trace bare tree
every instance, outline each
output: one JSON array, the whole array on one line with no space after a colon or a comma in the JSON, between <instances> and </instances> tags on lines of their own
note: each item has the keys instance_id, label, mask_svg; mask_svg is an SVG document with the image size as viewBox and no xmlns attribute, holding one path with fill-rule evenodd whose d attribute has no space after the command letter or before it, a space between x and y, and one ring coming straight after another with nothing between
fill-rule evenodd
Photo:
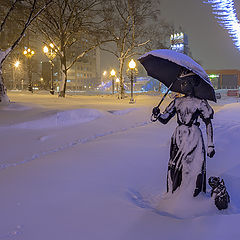
<instances>
[{"instance_id":1,"label":"bare tree","mask_svg":"<svg viewBox=\"0 0 240 240\"><path fill-rule=\"evenodd\" d=\"M173 30L174 26L162 19L158 19L155 23L150 25L146 32L149 37L150 41L145 45L145 51L149 51L157 49L166 49L170 48L170 36L173 32Z\"/></svg>"},{"instance_id":2,"label":"bare tree","mask_svg":"<svg viewBox=\"0 0 240 240\"><path fill-rule=\"evenodd\" d=\"M2 67L4 62L7 58L11 52L12 52L22 39L24 35L25 32L30 25L46 8L52 1L53 0L43 1L39 1L35 0L31 1L26 1L14 0L5 14L2 19L0 26L0 35L6 26L8 20L12 13L15 9L17 4L21 2L21 4L25 4L25 8L29 9L29 12L26 20L25 21L22 31L19 33L17 37L7 49L1 49L0 52L0 103L3 104L7 104L9 101L4 84L2 73ZM39 7L38 2L39 2L43 3L41 7Z\"/></svg>"},{"instance_id":3,"label":"bare tree","mask_svg":"<svg viewBox=\"0 0 240 240\"><path fill-rule=\"evenodd\" d=\"M135 55L139 54L146 46L150 47L150 44L153 39L149 33L149 29L151 28L151 22L155 22L155 29L158 28L158 24L161 24L158 21L159 11L157 5L158 1L154 1L154 6L152 0L108 0L102 2L103 8L103 12L105 19L105 23L104 28L107 29L109 35L112 36L114 43L114 47L110 49L107 45L101 47L101 49L111 53L118 59L119 63L120 92L121 98L124 98L124 81L123 77L124 65L127 59L128 59Z\"/></svg>"},{"instance_id":4,"label":"bare tree","mask_svg":"<svg viewBox=\"0 0 240 240\"><path fill-rule=\"evenodd\" d=\"M67 82L67 72L73 65L76 62L102 43L104 35L102 29L100 28L101 20L98 14L99 12L100 0L54 0L54 2L37 21L38 27L45 37L46 41L53 44L57 50L57 53L60 58L61 66L61 83L59 97L65 97L66 86ZM70 52L74 52L75 57Z\"/></svg>"}]
</instances>

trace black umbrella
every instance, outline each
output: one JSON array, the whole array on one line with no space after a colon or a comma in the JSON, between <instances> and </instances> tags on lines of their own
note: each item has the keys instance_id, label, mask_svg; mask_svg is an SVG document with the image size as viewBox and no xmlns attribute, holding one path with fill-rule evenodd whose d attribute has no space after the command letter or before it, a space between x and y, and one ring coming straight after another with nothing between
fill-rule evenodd
<instances>
[{"instance_id":1,"label":"black umbrella","mask_svg":"<svg viewBox=\"0 0 240 240\"><path fill-rule=\"evenodd\" d=\"M200 81L199 85L194 88L195 96L204 99L210 100L216 102L216 98L214 89L210 80L207 74L200 65L191 58L186 55L172 50L166 49L162 49L158 50L155 50L145 54L138 59L147 71L148 75L158 80L168 87L169 87L169 90L176 92L183 93L180 84L182 82L177 79L181 73L182 69L185 68L191 71L200 77Z\"/></svg>"}]
</instances>

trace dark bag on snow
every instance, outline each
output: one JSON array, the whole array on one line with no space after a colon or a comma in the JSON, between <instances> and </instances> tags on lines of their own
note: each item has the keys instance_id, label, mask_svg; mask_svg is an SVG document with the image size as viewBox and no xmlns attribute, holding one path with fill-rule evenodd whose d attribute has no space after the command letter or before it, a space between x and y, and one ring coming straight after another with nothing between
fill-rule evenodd
<instances>
[{"instance_id":1,"label":"dark bag on snow","mask_svg":"<svg viewBox=\"0 0 240 240\"><path fill-rule=\"evenodd\" d=\"M227 208L229 203L230 203L230 197L226 189L226 187L224 183L223 178L221 181L219 177L210 177L208 180L209 185L212 187L211 193L211 197L213 197L215 202L216 207L220 210L225 209Z\"/></svg>"}]
</instances>

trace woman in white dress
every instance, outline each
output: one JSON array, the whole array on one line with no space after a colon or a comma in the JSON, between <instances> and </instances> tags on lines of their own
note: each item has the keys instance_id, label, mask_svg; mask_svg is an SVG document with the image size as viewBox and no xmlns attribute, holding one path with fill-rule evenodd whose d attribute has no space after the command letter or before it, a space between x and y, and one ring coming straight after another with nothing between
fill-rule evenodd
<instances>
[{"instance_id":1,"label":"woman in white dress","mask_svg":"<svg viewBox=\"0 0 240 240\"><path fill-rule=\"evenodd\" d=\"M199 116L206 125L207 139L207 155L211 158L215 153L213 141L213 130L211 120L213 117L214 111L205 99L196 98L194 92L194 86L199 85L199 78L200 77L191 72L180 76L177 81L181 81L181 88L185 95L184 97L180 97L173 100L161 115L159 108L157 107L153 109L153 114L157 120L164 124L166 124L176 113L178 126L176 128L171 138L170 157L168 165L167 182L167 192L172 193L172 194L177 190L190 189L190 193L195 197L201 192L206 192L206 153L202 133L199 127L200 123L198 121Z\"/></svg>"}]
</instances>

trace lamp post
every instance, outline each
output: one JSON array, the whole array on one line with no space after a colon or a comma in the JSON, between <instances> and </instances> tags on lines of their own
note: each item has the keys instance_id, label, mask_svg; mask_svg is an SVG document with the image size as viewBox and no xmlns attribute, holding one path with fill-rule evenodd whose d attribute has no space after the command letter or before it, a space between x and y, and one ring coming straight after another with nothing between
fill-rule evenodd
<instances>
[{"instance_id":1,"label":"lamp post","mask_svg":"<svg viewBox=\"0 0 240 240\"><path fill-rule=\"evenodd\" d=\"M57 49L54 49L54 45L51 43L50 43L48 48L48 46L44 46L43 49L44 54L47 56L51 65L51 85L50 92L53 96L54 94L53 78L53 68L54 66L53 59L56 57Z\"/></svg>"},{"instance_id":2,"label":"lamp post","mask_svg":"<svg viewBox=\"0 0 240 240\"><path fill-rule=\"evenodd\" d=\"M112 69L110 73L110 74L112 78L112 95L114 95L114 78L116 75L116 73L114 69Z\"/></svg>"},{"instance_id":3,"label":"lamp post","mask_svg":"<svg viewBox=\"0 0 240 240\"><path fill-rule=\"evenodd\" d=\"M16 89L16 72L20 64L20 61L17 60L14 64L13 73L13 89Z\"/></svg>"},{"instance_id":4,"label":"lamp post","mask_svg":"<svg viewBox=\"0 0 240 240\"><path fill-rule=\"evenodd\" d=\"M130 70L130 74L131 88L131 95L130 102L128 103L133 103L135 102L133 98L133 81L134 71L136 71L136 64L134 60L132 58L128 65Z\"/></svg>"},{"instance_id":5,"label":"lamp post","mask_svg":"<svg viewBox=\"0 0 240 240\"><path fill-rule=\"evenodd\" d=\"M34 51L29 48L26 50L24 50L23 54L27 57L28 73L28 81L29 79L28 90L31 92L33 92L32 83L32 77L31 60L32 56L36 53Z\"/></svg>"},{"instance_id":6,"label":"lamp post","mask_svg":"<svg viewBox=\"0 0 240 240\"><path fill-rule=\"evenodd\" d=\"M104 82L105 83L108 79L108 73L105 69L102 74L101 82L103 83Z\"/></svg>"},{"instance_id":7,"label":"lamp post","mask_svg":"<svg viewBox=\"0 0 240 240\"><path fill-rule=\"evenodd\" d=\"M119 87L120 79L118 78L116 78L117 90L118 96L118 100L119 98Z\"/></svg>"},{"instance_id":8,"label":"lamp post","mask_svg":"<svg viewBox=\"0 0 240 240\"><path fill-rule=\"evenodd\" d=\"M103 71L103 75L102 73L103 77L104 79L107 75L107 71Z\"/></svg>"}]
</instances>

